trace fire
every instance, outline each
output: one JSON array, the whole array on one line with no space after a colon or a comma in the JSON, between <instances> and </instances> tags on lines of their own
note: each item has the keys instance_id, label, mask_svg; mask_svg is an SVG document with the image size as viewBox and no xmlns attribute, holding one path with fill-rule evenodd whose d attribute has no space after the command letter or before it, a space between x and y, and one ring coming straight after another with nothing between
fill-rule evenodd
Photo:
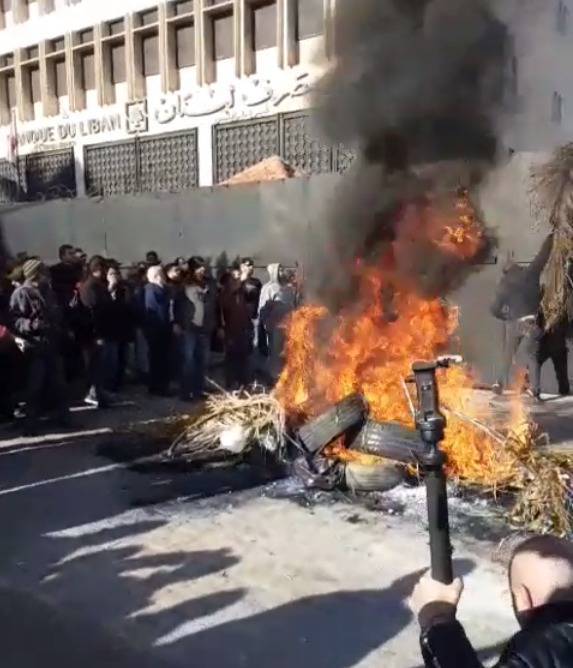
<instances>
[{"instance_id":1,"label":"fire","mask_svg":"<svg viewBox=\"0 0 573 668\"><path fill-rule=\"evenodd\" d=\"M324 306L303 306L292 315L287 323L286 364L275 392L295 425L354 392L361 392L369 404L371 417L378 421L390 421L412 426L413 422L405 381L411 374L412 363L417 360L432 359L445 352L452 352L458 323L458 309L440 299L426 299L418 295L412 283L397 274L395 268L405 244L419 243L420 238L461 263L471 262L484 249L485 233L474 213L466 193L462 193L445 215L442 207L412 205L404 210L392 247L375 267L358 260L354 268L360 282L359 299L334 317ZM478 416L470 393L475 381L468 369L459 367L440 371L440 394L449 420L444 447L448 455L451 474L480 484L497 485L511 474L512 458L506 456L497 442L471 423ZM385 297L390 294L392 308L389 314Z\"/></svg>"}]
</instances>

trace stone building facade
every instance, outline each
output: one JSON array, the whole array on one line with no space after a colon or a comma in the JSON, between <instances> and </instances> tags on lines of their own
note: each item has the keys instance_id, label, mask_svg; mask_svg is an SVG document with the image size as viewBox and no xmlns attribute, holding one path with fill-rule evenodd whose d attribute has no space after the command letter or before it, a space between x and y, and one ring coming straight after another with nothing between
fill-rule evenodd
<instances>
[{"instance_id":1,"label":"stone building facade","mask_svg":"<svg viewBox=\"0 0 573 668\"><path fill-rule=\"evenodd\" d=\"M135 192L176 191L218 183L266 157L277 154L303 172L311 174L345 169L352 156L345 150L321 145L313 136L308 113L310 90L332 57L334 0L55 0L0 0L0 199L6 200L85 195L109 196Z\"/></svg>"}]
</instances>

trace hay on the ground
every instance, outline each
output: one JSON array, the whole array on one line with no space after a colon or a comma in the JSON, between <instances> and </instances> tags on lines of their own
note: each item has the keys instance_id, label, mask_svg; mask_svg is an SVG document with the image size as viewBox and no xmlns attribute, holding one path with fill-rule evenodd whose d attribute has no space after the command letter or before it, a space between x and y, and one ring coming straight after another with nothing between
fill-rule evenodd
<instances>
[{"instance_id":1,"label":"hay on the ground","mask_svg":"<svg viewBox=\"0 0 573 668\"><path fill-rule=\"evenodd\" d=\"M225 432L239 428L243 431L247 450L254 446L261 446L270 452L275 452L280 457L287 441L285 412L273 393L225 392L211 396L207 401L202 416L192 420L180 435L176 438L171 447L170 454L192 459L201 459L209 455L226 454L221 444L221 439Z\"/></svg>"}]
</instances>

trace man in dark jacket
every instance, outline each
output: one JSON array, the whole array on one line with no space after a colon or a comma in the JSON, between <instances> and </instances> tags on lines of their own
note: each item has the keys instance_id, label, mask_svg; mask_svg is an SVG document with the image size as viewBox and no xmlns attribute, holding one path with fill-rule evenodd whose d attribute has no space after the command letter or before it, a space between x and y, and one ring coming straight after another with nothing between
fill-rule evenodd
<instances>
[{"instance_id":1,"label":"man in dark jacket","mask_svg":"<svg viewBox=\"0 0 573 668\"><path fill-rule=\"evenodd\" d=\"M76 314L71 306L82 276L82 266L76 256L76 250L72 245L65 244L59 247L60 262L50 268L51 285L56 297L62 316L62 323L65 331L61 343L61 349L65 366L66 376L69 380L77 377L83 369L81 346L76 336L76 327L77 323L75 319Z\"/></svg>"},{"instance_id":2,"label":"man in dark jacket","mask_svg":"<svg viewBox=\"0 0 573 668\"><path fill-rule=\"evenodd\" d=\"M509 580L514 611L521 628L504 649L497 668L570 668L573 664L573 545L567 541L548 536L531 538L518 547L512 558L509 569ZM414 591L411 602L412 609L418 614L421 627L421 647L426 668L483 668L461 625L454 617L464 585L459 579L450 585L443 585L425 575Z\"/></svg>"},{"instance_id":3,"label":"man in dark jacket","mask_svg":"<svg viewBox=\"0 0 573 668\"><path fill-rule=\"evenodd\" d=\"M148 347L149 361L148 386L150 394L166 397L169 393L169 362L171 346L170 297L163 268L159 265L149 267L147 274L148 281L144 289L144 314L143 319L145 335Z\"/></svg>"},{"instance_id":4,"label":"man in dark jacket","mask_svg":"<svg viewBox=\"0 0 573 668\"><path fill-rule=\"evenodd\" d=\"M219 297L219 308L221 324L224 332L225 342L225 361L226 383L227 389L232 391L246 387L251 379L250 361L254 346L254 333L253 315L256 315L256 309L258 305L258 291L257 295L257 306L253 308L253 304L249 300L252 295L246 282L241 264L241 269L235 266L226 280Z\"/></svg>"},{"instance_id":5,"label":"man in dark jacket","mask_svg":"<svg viewBox=\"0 0 573 668\"><path fill-rule=\"evenodd\" d=\"M47 407L54 410L58 419L62 421L67 419L68 412L65 396L62 362L58 348L61 325L60 314L55 297L50 285L46 269L40 259L32 258L24 262L23 269L24 283L15 290L10 299L10 312L17 343L24 355L27 369L26 414L30 428L35 428L37 420Z\"/></svg>"},{"instance_id":6,"label":"man in dark jacket","mask_svg":"<svg viewBox=\"0 0 573 668\"><path fill-rule=\"evenodd\" d=\"M60 262L50 268L50 272L52 287L61 308L64 309L68 307L74 295L75 288L81 280L82 276L82 268L76 257L75 248L67 243L59 247L59 256Z\"/></svg>"},{"instance_id":7,"label":"man in dark jacket","mask_svg":"<svg viewBox=\"0 0 573 668\"><path fill-rule=\"evenodd\" d=\"M179 292L173 304L174 331L180 343L183 361L180 392L182 401L202 399L205 383L205 375L209 356L211 339L216 325L217 298L215 285L208 275L206 262L199 255L190 259L190 269L189 278L183 290Z\"/></svg>"},{"instance_id":8,"label":"man in dark jacket","mask_svg":"<svg viewBox=\"0 0 573 668\"><path fill-rule=\"evenodd\" d=\"M85 349L88 360L89 391L85 398L85 402L98 408L104 408L109 405L110 399L104 388L107 376L107 370L106 345L113 341L113 309L112 300L106 280L107 264L104 258L100 256L93 256L88 263L88 278L80 285L80 296L82 305L87 309L90 317L90 332L86 339Z\"/></svg>"}]
</instances>

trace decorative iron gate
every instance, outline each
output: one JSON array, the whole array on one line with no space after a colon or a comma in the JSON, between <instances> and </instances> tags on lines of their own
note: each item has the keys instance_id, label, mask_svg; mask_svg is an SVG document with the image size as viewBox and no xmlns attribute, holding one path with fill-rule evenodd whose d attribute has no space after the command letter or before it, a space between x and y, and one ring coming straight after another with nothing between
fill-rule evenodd
<instances>
[{"instance_id":1,"label":"decorative iron gate","mask_svg":"<svg viewBox=\"0 0 573 668\"><path fill-rule=\"evenodd\" d=\"M315 174L346 170L354 158L354 152L341 146L334 148L322 143L313 136L311 115L307 112L294 112L264 118L218 125L213 130L214 182L219 183L268 157L278 155L294 168L306 174Z\"/></svg>"},{"instance_id":2,"label":"decorative iron gate","mask_svg":"<svg viewBox=\"0 0 573 668\"><path fill-rule=\"evenodd\" d=\"M7 160L0 160L0 203L13 202L17 201L19 196L19 174L17 165Z\"/></svg>"},{"instance_id":3,"label":"decorative iron gate","mask_svg":"<svg viewBox=\"0 0 573 668\"><path fill-rule=\"evenodd\" d=\"M105 196L143 192L154 192L165 191L174 192L198 187L198 170L197 129L154 137L138 138L131 140L85 147L85 181L87 194Z\"/></svg>"},{"instance_id":4,"label":"decorative iron gate","mask_svg":"<svg viewBox=\"0 0 573 668\"><path fill-rule=\"evenodd\" d=\"M282 156L288 164L306 174L317 174L333 171L333 152L331 147L322 144L312 136L311 117L306 113L298 112L281 116L281 136Z\"/></svg>"},{"instance_id":5,"label":"decorative iron gate","mask_svg":"<svg viewBox=\"0 0 573 668\"><path fill-rule=\"evenodd\" d=\"M31 154L20 158L20 166L24 171L24 180L27 199L50 199L75 197L77 192L76 187L75 162L73 148L63 150L53 151Z\"/></svg>"},{"instance_id":6,"label":"decorative iron gate","mask_svg":"<svg viewBox=\"0 0 573 668\"><path fill-rule=\"evenodd\" d=\"M175 192L190 189L198 186L198 167L197 130L190 132L184 132L163 136L146 138L139 140L139 189L144 192L166 191Z\"/></svg>"},{"instance_id":7,"label":"decorative iron gate","mask_svg":"<svg viewBox=\"0 0 573 668\"><path fill-rule=\"evenodd\" d=\"M93 146L86 146L84 156L84 164L86 195L91 196L107 196L132 193L136 191L136 155L135 144L133 140L109 143Z\"/></svg>"},{"instance_id":8,"label":"decorative iron gate","mask_svg":"<svg viewBox=\"0 0 573 668\"><path fill-rule=\"evenodd\" d=\"M279 154L279 116L274 116L267 118L215 126L213 133L214 161L214 172L215 182L220 183L249 167L269 157Z\"/></svg>"}]
</instances>

